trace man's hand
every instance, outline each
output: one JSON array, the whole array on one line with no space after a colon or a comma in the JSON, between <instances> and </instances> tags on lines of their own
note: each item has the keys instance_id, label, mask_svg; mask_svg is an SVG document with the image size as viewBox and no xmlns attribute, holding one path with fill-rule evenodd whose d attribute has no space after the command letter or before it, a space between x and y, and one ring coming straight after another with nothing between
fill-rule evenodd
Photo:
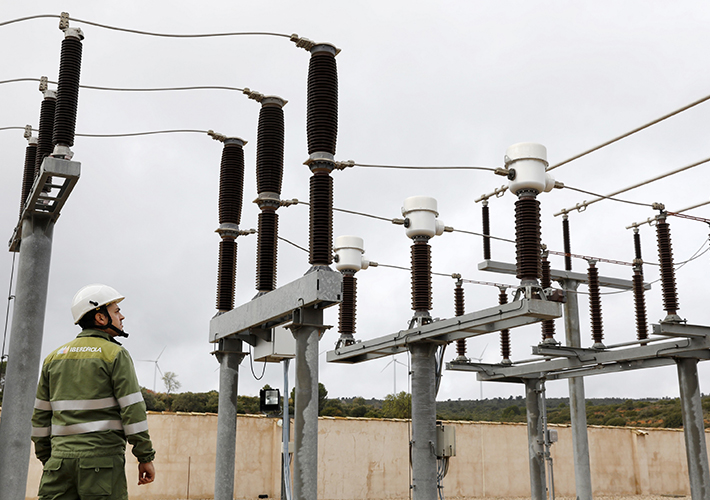
<instances>
[{"instance_id":1,"label":"man's hand","mask_svg":"<svg viewBox=\"0 0 710 500\"><path fill-rule=\"evenodd\" d=\"M139 475L138 477L139 479L138 484L141 485L150 483L154 481L155 475L155 471L154 466L152 462L146 463L139 463L138 468Z\"/></svg>"}]
</instances>

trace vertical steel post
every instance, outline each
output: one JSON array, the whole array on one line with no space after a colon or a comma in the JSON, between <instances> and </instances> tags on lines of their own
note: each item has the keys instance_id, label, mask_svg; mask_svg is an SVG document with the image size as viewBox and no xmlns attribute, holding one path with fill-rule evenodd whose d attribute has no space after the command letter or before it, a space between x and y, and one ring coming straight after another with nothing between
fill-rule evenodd
<instances>
[{"instance_id":1,"label":"vertical steel post","mask_svg":"<svg viewBox=\"0 0 710 500\"><path fill-rule=\"evenodd\" d=\"M31 421L41 360L41 350L46 307L54 222L47 218L29 216L22 223L22 238L19 258L15 300L8 356L2 416L0 420L0 500L24 500L26 489L31 446Z\"/></svg>"},{"instance_id":2,"label":"vertical steel post","mask_svg":"<svg viewBox=\"0 0 710 500\"><path fill-rule=\"evenodd\" d=\"M318 350L320 334L323 329L323 309L303 308L300 312L300 325L293 331L296 341L296 368L294 426L294 443L293 498L297 500L317 500L318 418L319 411L318 402Z\"/></svg>"},{"instance_id":3,"label":"vertical steel post","mask_svg":"<svg viewBox=\"0 0 710 500\"><path fill-rule=\"evenodd\" d=\"M676 361L679 380L682 416L692 500L704 500L710 498L710 474L703 418L703 412L700 393L697 366L698 360L690 358L678 358Z\"/></svg>"},{"instance_id":4,"label":"vertical steel post","mask_svg":"<svg viewBox=\"0 0 710 500\"><path fill-rule=\"evenodd\" d=\"M532 500L546 500L546 484L545 473L544 450L543 443L541 439L542 424L541 419L540 401L538 387L541 379L526 379L525 383L526 391L526 399L527 421L530 475L531 495Z\"/></svg>"},{"instance_id":5,"label":"vertical steel post","mask_svg":"<svg viewBox=\"0 0 710 500\"><path fill-rule=\"evenodd\" d=\"M432 500L437 498L437 459L434 451L436 439L436 393L435 384L436 362L435 358L437 346L432 343L419 342L410 345L412 365L411 381L412 385L412 432L411 455L413 500Z\"/></svg>"},{"instance_id":6,"label":"vertical steel post","mask_svg":"<svg viewBox=\"0 0 710 500\"><path fill-rule=\"evenodd\" d=\"M584 381L584 377L573 377L568 379L573 450L576 492L577 500L592 500L592 488L586 413L586 407ZM566 345L572 347L581 347L581 339L577 288L579 284L578 280L567 279L559 281L566 292L566 301L564 305L564 317Z\"/></svg>"},{"instance_id":7,"label":"vertical steel post","mask_svg":"<svg viewBox=\"0 0 710 500\"><path fill-rule=\"evenodd\" d=\"M290 426L289 403L289 374L290 358L283 359L284 384L282 430L282 467L281 500L291 500L291 485L290 462L290 452L289 448L290 440Z\"/></svg>"},{"instance_id":8,"label":"vertical steel post","mask_svg":"<svg viewBox=\"0 0 710 500\"><path fill-rule=\"evenodd\" d=\"M230 500L234 498L237 419L238 374L239 366L244 356L241 340L227 338L220 340L219 349L216 355L220 365L219 407L218 418L215 476L215 500Z\"/></svg>"}]
</instances>

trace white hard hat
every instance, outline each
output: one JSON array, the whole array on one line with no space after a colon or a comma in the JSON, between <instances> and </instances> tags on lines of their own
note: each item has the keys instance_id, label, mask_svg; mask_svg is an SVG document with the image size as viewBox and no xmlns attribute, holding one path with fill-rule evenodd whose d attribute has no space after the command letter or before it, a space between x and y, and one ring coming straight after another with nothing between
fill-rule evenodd
<instances>
[{"instance_id":1,"label":"white hard hat","mask_svg":"<svg viewBox=\"0 0 710 500\"><path fill-rule=\"evenodd\" d=\"M101 284L91 284L80 289L75 295L72 301L71 312L76 325L86 313L112 303L117 303L126 298L113 288L109 286Z\"/></svg>"}]
</instances>

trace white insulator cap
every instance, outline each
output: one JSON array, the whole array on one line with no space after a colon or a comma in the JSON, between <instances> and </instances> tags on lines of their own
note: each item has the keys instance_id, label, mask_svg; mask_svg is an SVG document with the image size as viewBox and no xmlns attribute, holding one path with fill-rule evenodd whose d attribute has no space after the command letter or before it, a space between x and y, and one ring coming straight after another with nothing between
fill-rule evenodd
<instances>
[{"instance_id":1,"label":"white insulator cap","mask_svg":"<svg viewBox=\"0 0 710 500\"><path fill-rule=\"evenodd\" d=\"M553 189L555 182L551 175L545 172L548 165L547 158L547 152L545 146L535 143L519 143L511 146L506 150L505 161L506 167L509 171L509 188L512 193L516 194L521 190L534 190L538 192L548 192Z\"/></svg>"},{"instance_id":2,"label":"white insulator cap","mask_svg":"<svg viewBox=\"0 0 710 500\"><path fill-rule=\"evenodd\" d=\"M405 199L401 210L403 215L408 221L408 225L406 225L406 233L408 237L412 238L416 236L426 236L430 237L443 234L445 228L445 224L437 219L438 215L436 198L422 196L414 196Z\"/></svg>"},{"instance_id":3,"label":"white insulator cap","mask_svg":"<svg viewBox=\"0 0 710 500\"><path fill-rule=\"evenodd\" d=\"M334 245L334 250L337 257L335 266L338 271L348 270L357 271L362 269L366 269L369 265L369 261L363 258L364 248L364 242L362 238L350 235L344 235L335 238Z\"/></svg>"}]
</instances>

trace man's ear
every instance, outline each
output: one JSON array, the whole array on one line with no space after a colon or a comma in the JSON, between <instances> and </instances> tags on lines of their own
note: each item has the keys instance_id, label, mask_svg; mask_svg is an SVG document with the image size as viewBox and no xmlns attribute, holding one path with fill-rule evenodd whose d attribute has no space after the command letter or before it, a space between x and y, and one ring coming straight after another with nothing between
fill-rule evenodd
<instances>
[{"instance_id":1,"label":"man's ear","mask_svg":"<svg viewBox=\"0 0 710 500\"><path fill-rule=\"evenodd\" d=\"M94 319L96 325L102 327L108 325L108 319L105 314L96 311Z\"/></svg>"}]
</instances>

